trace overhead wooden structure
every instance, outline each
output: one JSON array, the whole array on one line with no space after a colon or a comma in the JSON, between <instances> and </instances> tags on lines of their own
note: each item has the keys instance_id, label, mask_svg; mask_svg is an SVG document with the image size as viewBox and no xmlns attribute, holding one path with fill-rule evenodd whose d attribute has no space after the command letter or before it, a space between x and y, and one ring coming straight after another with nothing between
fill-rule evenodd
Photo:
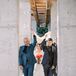
<instances>
[{"instance_id":1,"label":"overhead wooden structure","mask_svg":"<svg viewBox=\"0 0 76 76\"><path fill-rule=\"evenodd\" d=\"M38 27L39 26L42 24L48 25L48 24L50 21L50 9L52 0L30 0L32 13L30 14L35 17Z\"/></svg>"}]
</instances>

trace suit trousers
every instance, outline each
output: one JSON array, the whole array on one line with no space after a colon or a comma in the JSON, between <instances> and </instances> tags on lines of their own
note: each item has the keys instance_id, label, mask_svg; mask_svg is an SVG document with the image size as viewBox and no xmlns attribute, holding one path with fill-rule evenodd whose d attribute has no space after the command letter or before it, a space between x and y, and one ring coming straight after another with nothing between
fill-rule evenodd
<instances>
[{"instance_id":1,"label":"suit trousers","mask_svg":"<svg viewBox=\"0 0 76 76\"><path fill-rule=\"evenodd\" d=\"M47 65L43 65L44 71L45 76L53 76L52 73L52 72L51 68Z\"/></svg>"},{"instance_id":2,"label":"suit trousers","mask_svg":"<svg viewBox=\"0 0 76 76\"><path fill-rule=\"evenodd\" d=\"M24 66L23 70L24 76L33 76L34 65L28 65Z\"/></svg>"}]
</instances>

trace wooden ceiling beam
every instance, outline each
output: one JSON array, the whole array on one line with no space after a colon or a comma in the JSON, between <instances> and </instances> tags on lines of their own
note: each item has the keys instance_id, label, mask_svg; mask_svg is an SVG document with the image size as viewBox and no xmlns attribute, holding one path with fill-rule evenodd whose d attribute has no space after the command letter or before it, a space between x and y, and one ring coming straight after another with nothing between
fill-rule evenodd
<instances>
[{"instance_id":1,"label":"wooden ceiling beam","mask_svg":"<svg viewBox=\"0 0 76 76\"><path fill-rule=\"evenodd\" d=\"M51 8L51 2L52 0L47 0L47 3L46 0L30 0L31 1L31 9L34 12L32 15L34 16L38 24L40 21L44 21L47 24L49 23L50 20L50 8ZM43 17L46 19L43 19ZM42 17L42 16L44 16ZM47 20L45 21L45 20ZM42 20L43 19L43 20Z\"/></svg>"},{"instance_id":2,"label":"wooden ceiling beam","mask_svg":"<svg viewBox=\"0 0 76 76\"><path fill-rule=\"evenodd\" d=\"M45 4L43 3L36 3L37 7L38 5L41 6L46 6L46 2Z\"/></svg>"},{"instance_id":3,"label":"wooden ceiling beam","mask_svg":"<svg viewBox=\"0 0 76 76\"><path fill-rule=\"evenodd\" d=\"M46 0L36 0L36 3L46 3Z\"/></svg>"},{"instance_id":4,"label":"wooden ceiling beam","mask_svg":"<svg viewBox=\"0 0 76 76\"><path fill-rule=\"evenodd\" d=\"M33 15L35 17L37 24L39 24L39 20L37 8L36 3L35 1L37 0L30 0L31 2L30 1L31 5L31 9L35 10L34 11L33 14L30 15ZM34 9L33 7L34 5Z\"/></svg>"}]
</instances>

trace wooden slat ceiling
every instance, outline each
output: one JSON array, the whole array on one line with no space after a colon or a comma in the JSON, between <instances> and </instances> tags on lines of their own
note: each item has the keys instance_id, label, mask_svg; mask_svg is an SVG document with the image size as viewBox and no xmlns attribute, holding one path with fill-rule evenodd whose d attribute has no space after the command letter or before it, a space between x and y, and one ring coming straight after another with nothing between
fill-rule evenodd
<instances>
[{"instance_id":1,"label":"wooden slat ceiling","mask_svg":"<svg viewBox=\"0 0 76 76\"><path fill-rule=\"evenodd\" d=\"M41 25L43 23L48 24L50 20L50 10L51 4L51 0L30 0L32 13L32 16L34 16L36 20L37 24L37 25Z\"/></svg>"}]
</instances>

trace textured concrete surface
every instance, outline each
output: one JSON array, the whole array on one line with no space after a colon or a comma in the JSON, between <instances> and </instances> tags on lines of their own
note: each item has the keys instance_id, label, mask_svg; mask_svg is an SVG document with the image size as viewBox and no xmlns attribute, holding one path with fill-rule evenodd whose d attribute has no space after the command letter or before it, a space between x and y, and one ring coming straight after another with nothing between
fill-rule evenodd
<instances>
[{"instance_id":1,"label":"textured concrete surface","mask_svg":"<svg viewBox=\"0 0 76 76\"><path fill-rule=\"evenodd\" d=\"M19 0L19 44L22 45L23 43L23 38L29 36L27 37L31 38L31 30L30 32L31 26L30 28L31 24L31 12L30 8L31 10L29 1L25 0Z\"/></svg>"},{"instance_id":2,"label":"textured concrete surface","mask_svg":"<svg viewBox=\"0 0 76 76\"><path fill-rule=\"evenodd\" d=\"M58 53L58 76L76 76L76 72L75 74L76 70L76 7L75 9L76 5L76 0L58 0L58 4L59 18L59 32L60 30L59 34L60 38L60 43L59 41L60 46L58 47L60 47Z\"/></svg>"},{"instance_id":3,"label":"textured concrete surface","mask_svg":"<svg viewBox=\"0 0 76 76\"><path fill-rule=\"evenodd\" d=\"M51 35L54 41L56 42L57 40L57 1L53 1L52 3L51 12L51 29L50 27L52 34Z\"/></svg>"},{"instance_id":4,"label":"textured concrete surface","mask_svg":"<svg viewBox=\"0 0 76 76\"><path fill-rule=\"evenodd\" d=\"M0 76L18 76L18 40L17 25L17 21L18 20L17 17L18 19L17 15L18 17L17 12L18 10L17 3L19 3L15 0L0 0Z\"/></svg>"}]
</instances>

